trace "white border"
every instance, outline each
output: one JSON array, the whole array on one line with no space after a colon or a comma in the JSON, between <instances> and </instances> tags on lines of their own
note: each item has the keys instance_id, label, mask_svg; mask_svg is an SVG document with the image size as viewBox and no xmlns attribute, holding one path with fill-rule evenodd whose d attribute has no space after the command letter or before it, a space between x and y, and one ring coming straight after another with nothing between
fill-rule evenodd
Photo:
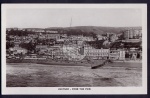
<instances>
[{"instance_id":1,"label":"white border","mask_svg":"<svg viewBox=\"0 0 150 98\"><path fill-rule=\"evenodd\" d=\"M65 94L103 94L147 94L147 4L2 4L1 13L2 17L1 21L2 20L1 26L2 26L1 32L2 38L2 46L1 44L2 50L2 62L1 66L2 78L2 94L6 95L11 94L11 95L18 94L49 94L53 95L58 94L64 95ZM6 53L6 48L5 50L6 44L6 22L6 13L7 9L11 9L13 8L17 9L22 8L28 9L32 8L36 9L37 7L38 9L45 8L137 8L142 9L142 33L143 31L142 40L143 51L142 58L143 56L142 65L142 84L144 84L140 87L91 87L90 86L91 90L82 90L84 91L79 90L75 91L65 90L58 90L58 87L11 87L6 87ZM71 88L70 86L69 88Z\"/></svg>"}]
</instances>

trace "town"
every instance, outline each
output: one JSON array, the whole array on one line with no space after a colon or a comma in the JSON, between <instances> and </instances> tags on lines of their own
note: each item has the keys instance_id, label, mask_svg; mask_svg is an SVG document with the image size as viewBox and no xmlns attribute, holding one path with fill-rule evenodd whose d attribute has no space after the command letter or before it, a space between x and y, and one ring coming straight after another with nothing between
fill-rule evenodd
<instances>
[{"instance_id":1,"label":"town","mask_svg":"<svg viewBox=\"0 0 150 98\"><path fill-rule=\"evenodd\" d=\"M102 34L97 34L93 32L88 32L88 33L82 30L70 29L69 30L63 29L54 28L50 29L32 28L7 28L6 31L6 54L7 62L11 62L27 60L38 61L36 60L59 61L68 60L68 57L65 56L66 53L64 53L63 48L64 45L67 44L67 40L72 41L72 43L74 43L78 44L77 42L82 40L83 42L84 40L84 51L86 51L86 54L83 60L104 60L109 58L110 60L117 61L136 61L141 62L142 58L142 28L128 28L123 30L118 33L109 32L105 32Z\"/></svg>"}]
</instances>

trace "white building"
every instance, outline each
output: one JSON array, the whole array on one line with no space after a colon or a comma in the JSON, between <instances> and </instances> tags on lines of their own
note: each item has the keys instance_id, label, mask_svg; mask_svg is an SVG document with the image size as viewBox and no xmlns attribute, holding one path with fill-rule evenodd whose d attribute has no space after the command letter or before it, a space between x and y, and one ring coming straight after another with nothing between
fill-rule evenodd
<instances>
[{"instance_id":1,"label":"white building","mask_svg":"<svg viewBox=\"0 0 150 98\"><path fill-rule=\"evenodd\" d=\"M125 60L125 51L123 50L110 50L109 57L109 59L114 60Z\"/></svg>"},{"instance_id":2,"label":"white building","mask_svg":"<svg viewBox=\"0 0 150 98\"><path fill-rule=\"evenodd\" d=\"M99 49L89 48L84 51L87 51L86 57L89 58L94 59L98 59L107 58L109 55L109 49Z\"/></svg>"},{"instance_id":3,"label":"white building","mask_svg":"<svg viewBox=\"0 0 150 98\"><path fill-rule=\"evenodd\" d=\"M128 29L130 30L126 30L123 34L124 38L127 39L139 39L139 37L142 37L142 29Z\"/></svg>"}]
</instances>

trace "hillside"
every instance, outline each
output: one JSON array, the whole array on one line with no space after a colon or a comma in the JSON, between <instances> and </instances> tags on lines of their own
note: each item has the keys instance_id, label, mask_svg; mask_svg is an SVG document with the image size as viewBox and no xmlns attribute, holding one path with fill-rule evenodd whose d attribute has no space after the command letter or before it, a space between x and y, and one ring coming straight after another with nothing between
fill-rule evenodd
<instances>
[{"instance_id":1,"label":"hillside","mask_svg":"<svg viewBox=\"0 0 150 98\"><path fill-rule=\"evenodd\" d=\"M124 31L130 29L142 29L142 27L109 27L93 26L77 26L75 27L58 27L42 28L24 28L27 29L34 29L38 30L38 29L53 30L58 30L59 33L67 33L69 35L78 35L82 34L86 36L94 36L98 34L104 34L109 33L120 34ZM11 35L16 35L20 36L22 35L26 35L30 33L36 33L34 32L20 31L12 31L8 33ZM40 32L35 32L37 33L38 33Z\"/></svg>"},{"instance_id":2,"label":"hillside","mask_svg":"<svg viewBox=\"0 0 150 98\"><path fill-rule=\"evenodd\" d=\"M64 28L60 27L61 28L58 27L54 29L64 30L67 31L75 31L73 30L78 31L89 33L94 32L92 33L98 34L113 33L117 34L122 32L123 31L129 29L133 29L131 28L136 29L142 29L142 27L108 27L94 26L78 26L74 27L68 27ZM55 28L53 27L51 28L52 27L48 28L45 29L53 29Z\"/></svg>"}]
</instances>

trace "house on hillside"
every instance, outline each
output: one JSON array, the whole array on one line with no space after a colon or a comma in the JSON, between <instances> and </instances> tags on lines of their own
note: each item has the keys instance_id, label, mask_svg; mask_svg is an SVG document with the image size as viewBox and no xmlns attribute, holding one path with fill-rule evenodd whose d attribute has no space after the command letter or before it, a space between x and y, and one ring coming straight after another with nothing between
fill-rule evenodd
<instances>
[{"instance_id":1,"label":"house on hillside","mask_svg":"<svg viewBox=\"0 0 150 98\"><path fill-rule=\"evenodd\" d=\"M50 30L46 29L45 32L48 33L58 33L58 31L56 30Z\"/></svg>"},{"instance_id":2,"label":"house on hillside","mask_svg":"<svg viewBox=\"0 0 150 98\"><path fill-rule=\"evenodd\" d=\"M46 35L45 33L45 38L48 39L60 39L60 34L56 33L47 33Z\"/></svg>"}]
</instances>

